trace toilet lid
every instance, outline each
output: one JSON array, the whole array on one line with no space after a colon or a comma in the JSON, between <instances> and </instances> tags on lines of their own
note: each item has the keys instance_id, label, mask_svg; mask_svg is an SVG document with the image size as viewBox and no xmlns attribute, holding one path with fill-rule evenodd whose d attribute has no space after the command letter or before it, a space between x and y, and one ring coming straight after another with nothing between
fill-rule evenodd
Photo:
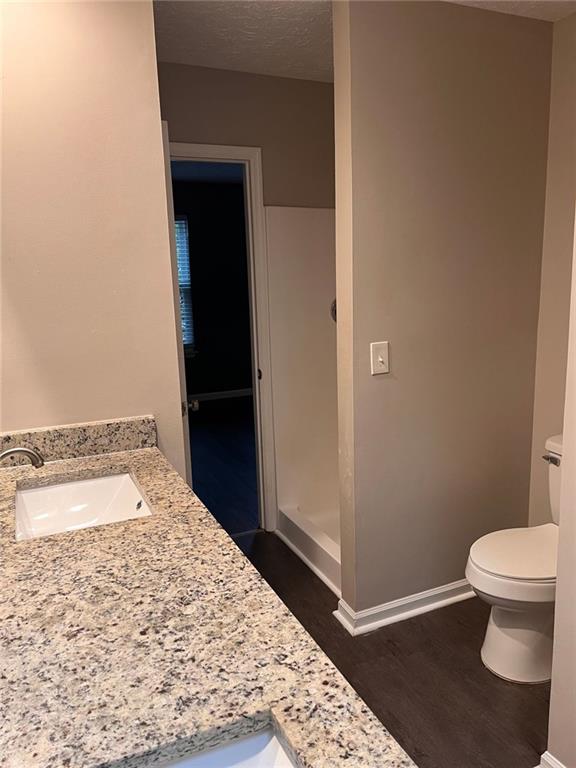
<instances>
[{"instance_id":1,"label":"toilet lid","mask_svg":"<svg viewBox=\"0 0 576 768\"><path fill-rule=\"evenodd\" d=\"M476 566L491 574L507 578L523 580L547 580L556 578L558 527L553 523L533 527L501 530L485 535L474 543L470 551L470 558Z\"/></svg>"}]
</instances>

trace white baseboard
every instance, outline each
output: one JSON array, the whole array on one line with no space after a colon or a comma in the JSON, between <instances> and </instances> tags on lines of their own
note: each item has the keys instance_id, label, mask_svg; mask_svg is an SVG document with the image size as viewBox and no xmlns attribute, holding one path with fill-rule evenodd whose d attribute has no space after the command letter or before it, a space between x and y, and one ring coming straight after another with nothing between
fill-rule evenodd
<instances>
[{"instance_id":1,"label":"white baseboard","mask_svg":"<svg viewBox=\"0 0 576 768\"><path fill-rule=\"evenodd\" d=\"M278 526L275 533L332 591L339 599L341 596L340 585L340 553L338 544L331 539L310 522L296 509L279 510L278 517Z\"/></svg>"},{"instance_id":2,"label":"white baseboard","mask_svg":"<svg viewBox=\"0 0 576 768\"><path fill-rule=\"evenodd\" d=\"M541 757L541 763L535 768L566 768L566 766L554 757L550 752L546 751Z\"/></svg>"},{"instance_id":3,"label":"white baseboard","mask_svg":"<svg viewBox=\"0 0 576 768\"><path fill-rule=\"evenodd\" d=\"M355 612L344 600L340 599L338 607L334 615L352 636L369 632L389 624L398 622L419 614L430 611L473 597L474 593L466 579L462 579L433 589L411 595L377 606Z\"/></svg>"}]
</instances>

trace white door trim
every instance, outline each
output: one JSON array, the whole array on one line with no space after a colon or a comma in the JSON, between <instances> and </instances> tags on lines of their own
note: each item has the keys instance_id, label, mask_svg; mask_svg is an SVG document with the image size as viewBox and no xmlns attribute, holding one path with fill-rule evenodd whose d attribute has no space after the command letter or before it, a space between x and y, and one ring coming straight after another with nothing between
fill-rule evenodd
<instances>
[{"instance_id":1,"label":"white door trim","mask_svg":"<svg viewBox=\"0 0 576 768\"><path fill-rule=\"evenodd\" d=\"M261 526L270 531L275 530L277 523L277 500L273 409L270 327L268 265L266 238L261 149L256 147L246 147L170 142L171 160L184 160L233 162L243 164L245 169L247 216L253 358L253 381L256 429ZM257 377L261 370L261 380Z\"/></svg>"},{"instance_id":2,"label":"white door trim","mask_svg":"<svg viewBox=\"0 0 576 768\"><path fill-rule=\"evenodd\" d=\"M333 613L339 622L354 636L370 632L386 625L404 620L416 615L427 612L473 597L474 593L466 579L453 582L419 593L414 594L383 604L355 612L343 599L339 600L338 609Z\"/></svg>"}]
</instances>

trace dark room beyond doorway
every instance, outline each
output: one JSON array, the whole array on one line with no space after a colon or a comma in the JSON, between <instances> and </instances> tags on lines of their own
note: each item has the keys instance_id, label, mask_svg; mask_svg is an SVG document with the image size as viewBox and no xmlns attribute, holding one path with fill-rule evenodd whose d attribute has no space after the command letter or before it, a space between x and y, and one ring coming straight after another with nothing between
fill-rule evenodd
<instances>
[{"instance_id":1,"label":"dark room beyond doorway","mask_svg":"<svg viewBox=\"0 0 576 768\"><path fill-rule=\"evenodd\" d=\"M192 161L177 160L171 162L182 330L186 375L193 489L221 525L232 535L257 529L259 524L258 480L254 406L249 270L247 243L244 165L239 163Z\"/></svg>"}]
</instances>

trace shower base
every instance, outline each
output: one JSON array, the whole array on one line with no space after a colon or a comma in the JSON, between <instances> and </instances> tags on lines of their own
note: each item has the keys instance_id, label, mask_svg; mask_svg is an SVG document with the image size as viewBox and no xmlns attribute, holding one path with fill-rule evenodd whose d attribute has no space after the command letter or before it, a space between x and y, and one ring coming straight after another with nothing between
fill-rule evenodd
<instances>
[{"instance_id":1,"label":"shower base","mask_svg":"<svg viewBox=\"0 0 576 768\"><path fill-rule=\"evenodd\" d=\"M337 526L338 520L337 516L329 521L317 520L313 521L300 511L298 507L279 509L277 534L336 595L341 598L341 561L339 535Z\"/></svg>"}]
</instances>

